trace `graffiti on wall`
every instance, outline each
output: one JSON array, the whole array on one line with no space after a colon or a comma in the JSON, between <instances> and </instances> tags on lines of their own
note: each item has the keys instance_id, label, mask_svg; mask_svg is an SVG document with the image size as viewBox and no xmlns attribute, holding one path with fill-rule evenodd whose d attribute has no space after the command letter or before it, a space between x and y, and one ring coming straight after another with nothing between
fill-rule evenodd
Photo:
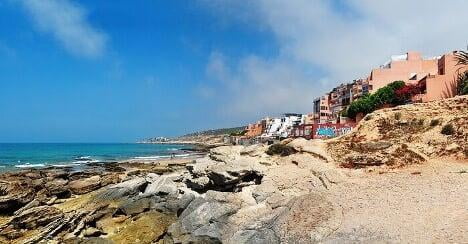
<instances>
[{"instance_id":1,"label":"graffiti on wall","mask_svg":"<svg viewBox=\"0 0 468 244\"><path fill-rule=\"evenodd\" d=\"M292 130L291 137L303 137L307 139L318 138L330 138L346 134L350 132L354 128L356 124L352 123L342 124L326 123L328 124L312 124L300 125L296 127Z\"/></svg>"},{"instance_id":2,"label":"graffiti on wall","mask_svg":"<svg viewBox=\"0 0 468 244\"><path fill-rule=\"evenodd\" d=\"M353 129L354 125L348 124L324 124L322 125L318 125L313 136L315 138L326 138L335 137L349 133Z\"/></svg>"}]
</instances>

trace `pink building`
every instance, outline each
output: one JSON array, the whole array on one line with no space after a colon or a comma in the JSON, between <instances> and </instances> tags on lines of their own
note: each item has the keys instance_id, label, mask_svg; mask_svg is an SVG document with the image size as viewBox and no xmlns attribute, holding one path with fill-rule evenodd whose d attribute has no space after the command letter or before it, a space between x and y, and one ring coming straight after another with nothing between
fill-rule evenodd
<instances>
[{"instance_id":1,"label":"pink building","mask_svg":"<svg viewBox=\"0 0 468 244\"><path fill-rule=\"evenodd\" d=\"M331 117L329 98L329 93L328 93L323 96L314 100L314 122L317 123L327 123Z\"/></svg>"},{"instance_id":2,"label":"pink building","mask_svg":"<svg viewBox=\"0 0 468 244\"><path fill-rule=\"evenodd\" d=\"M457 87L457 79L459 75L467 71L468 71L468 66L459 66L453 52L444 55L438 59L438 68L437 72L433 75L427 75L419 80L424 83L426 88L423 94L418 95L413 99L416 101L420 101L425 102L437 100L452 97L456 95Z\"/></svg>"},{"instance_id":3,"label":"pink building","mask_svg":"<svg viewBox=\"0 0 468 244\"><path fill-rule=\"evenodd\" d=\"M396 55L392 56L390 61L378 68L372 70L369 77L367 78L369 86L369 91L372 93L392 82L400 80L406 83L414 83L424 77L437 74L438 70L438 57L424 60L419 53L411 51L403 55Z\"/></svg>"},{"instance_id":4,"label":"pink building","mask_svg":"<svg viewBox=\"0 0 468 244\"><path fill-rule=\"evenodd\" d=\"M413 97L413 102L424 102L442 99L452 97L456 95L457 85L457 79L460 74L468 70L468 66L462 67L458 66L453 52L437 57L427 59L423 59L419 53L411 51L403 55L396 55L392 56L390 61L378 68L373 69L368 78L354 80L352 83L339 85L323 96L314 100L314 123L341 123L346 121L339 114L353 101L369 93L373 93L379 89L395 81L403 81L408 84L417 84L424 88L423 93Z\"/></svg>"}]
</instances>

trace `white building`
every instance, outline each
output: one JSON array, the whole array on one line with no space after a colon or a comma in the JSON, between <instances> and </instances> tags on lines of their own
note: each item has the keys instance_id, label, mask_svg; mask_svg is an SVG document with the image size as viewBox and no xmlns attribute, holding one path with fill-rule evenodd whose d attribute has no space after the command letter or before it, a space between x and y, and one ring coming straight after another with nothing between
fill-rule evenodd
<instances>
[{"instance_id":1,"label":"white building","mask_svg":"<svg viewBox=\"0 0 468 244\"><path fill-rule=\"evenodd\" d=\"M267 122L266 131L262 136L262 137L271 138L284 138L288 137L291 132L292 128L297 125L301 124L305 122L306 116L301 114L289 113L283 115L283 117L279 118L273 118L268 120Z\"/></svg>"}]
</instances>

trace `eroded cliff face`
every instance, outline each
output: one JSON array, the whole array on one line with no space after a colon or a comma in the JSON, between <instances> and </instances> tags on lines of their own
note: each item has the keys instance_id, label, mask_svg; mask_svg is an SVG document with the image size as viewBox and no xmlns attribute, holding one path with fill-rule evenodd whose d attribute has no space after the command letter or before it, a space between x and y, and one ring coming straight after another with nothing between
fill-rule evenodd
<instances>
[{"instance_id":1,"label":"eroded cliff face","mask_svg":"<svg viewBox=\"0 0 468 244\"><path fill-rule=\"evenodd\" d=\"M466 149L466 136L467 96L431 104L406 106L386 110L378 114L374 113L349 135L328 141L299 139L282 141L283 145L294 149L289 156L268 155L266 145L240 146L224 146L211 149L208 156L191 161L164 164L141 162L95 165L83 171L71 172L64 169L35 170L4 174L0 178L0 207L3 215L0 219L0 242L10 243L272 243L413 242L467 242L466 229L468 191ZM445 124L452 124L456 129L450 136L440 133ZM457 109L443 109L439 106L451 106ZM437 126L430 121L439 119ZM413 121L414 116L424 122Z\"/></svg>"},{"instance_id":2,"label":"eroded cliff face","mask_svg":"<svg viewBox=\"0 0 468 244\"><path fill-rule=\"evenodd\" d=\"M386 166L390 169L415 164L423 163L432 158L447 157L458 160L468 160L468 96L458 96L458 97L427 103L414 104L379 110L367 115L351 133L328 142L328 150L332 157L344 167L357 168L372 166Z\"/></svg>"}]
</instances>

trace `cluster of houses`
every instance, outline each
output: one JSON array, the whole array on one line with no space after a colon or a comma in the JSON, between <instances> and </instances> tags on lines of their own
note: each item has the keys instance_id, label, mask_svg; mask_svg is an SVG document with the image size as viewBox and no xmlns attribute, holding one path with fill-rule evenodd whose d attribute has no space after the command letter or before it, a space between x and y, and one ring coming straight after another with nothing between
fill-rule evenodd
<instances>
[{"instance_id":1,"label":"cluster of houses","mask_svg":"<svg viewBox=\"0 0 468 244\"><path fill-rule=\"evenodd\" d=\"M416 84L423 88L420 94L412 96L412 102L426 102L456 96L457 78L459 74L466 71L468 67L461 69L458 65L453 52L440 56L424 59L419 52L409 52L405 54L392 56L390 60L378 68L372 69L368 77L354 80L348 83L341 84L322 96L313 100L313 112L309 114L288 113L279 118L266 118L247 126L245 135L234 139L236 144L247 140L256 142L291 137L299 137L314 138L333 137L350 131L355 125L356 121L341 116L343 112L354 101L367 94L371 94L383 87L395 81L403 81L407 84Z\"/></svg>"},{"instance_id":2,"label":"cluster of houses","mask_svg":"<svg viewBox=\"0 0 468 244\"><path fill-rule=\"evenodd\" d=\"M456 94L457 79L458 75L466 70L466 66L462 70L458 65L453 52L440 56L424 59L419 52L409 52L405 54L392 56L388 62L378 68L373 69L370 73L368 77L355 80L349 83L341 84L322 96L314 100L314 123L337 123L346 122L347 118L340 117L342 111L346 109L352 102L367 94L370 94L394 81L403 81L407 84L420 85L423 87L423 91L412 98L412 102L427 102L452 97Z\"/></svg>"}]
</instances>

